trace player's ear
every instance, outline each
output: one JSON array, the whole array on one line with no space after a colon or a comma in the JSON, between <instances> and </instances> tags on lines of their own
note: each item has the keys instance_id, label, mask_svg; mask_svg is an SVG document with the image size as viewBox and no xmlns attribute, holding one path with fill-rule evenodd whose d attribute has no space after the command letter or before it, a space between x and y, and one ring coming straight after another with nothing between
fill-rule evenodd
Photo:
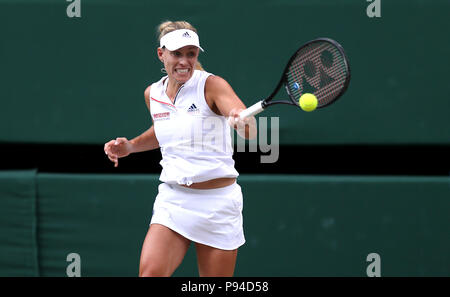
<instances>
[{"instance_id":1,"label":"player's ear","mask_svg":"<svg viewBox=\"0 0 450 297\"><path fill-rule=\"evenodd\" d=\"M163 56L163 49L159 47L157 49L157 53L159 60L163 63L164 63Z\"/></svg>"}]
</instances>

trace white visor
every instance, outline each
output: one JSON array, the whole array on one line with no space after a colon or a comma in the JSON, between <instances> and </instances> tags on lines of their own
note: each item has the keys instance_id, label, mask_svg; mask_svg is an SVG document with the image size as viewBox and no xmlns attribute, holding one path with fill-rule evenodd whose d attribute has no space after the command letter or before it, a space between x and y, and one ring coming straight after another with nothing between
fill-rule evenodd
<instances>
[{"instance_id":1,"label":"white visor","mask_svg":"<svg viewBox=\"0 0 450 297\"><path fill-rule=\"evenodd\" d=\"M165 47L169 50L172 51L176 50L185 46L189 46L190 45L198 47L201 51L205 51L200 47L199 41L199 37L194 31L186 29L179 29L181 30L176 30L168 33L161 38L160 43L161 48Z\"/></svg>"}]
</instances>

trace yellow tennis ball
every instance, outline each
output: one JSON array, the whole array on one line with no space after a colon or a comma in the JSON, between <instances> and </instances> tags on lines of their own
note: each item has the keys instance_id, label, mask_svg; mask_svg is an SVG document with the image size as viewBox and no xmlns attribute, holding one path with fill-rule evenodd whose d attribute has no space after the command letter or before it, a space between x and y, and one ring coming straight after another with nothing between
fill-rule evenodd
<instances>
[{"instance_id":1,"label":"yellow tennis ball","mask_svg":"<svg viewBox=\"0 0 450 297\"><path fill-rule=\"evenodd\" d=\"M307 112L309 112L314 111L317 107L318 103L317 99L315 95L310 93L305 93L300 97L299 102L299 104L302 109Z\"/></svg>"}]
</instances>

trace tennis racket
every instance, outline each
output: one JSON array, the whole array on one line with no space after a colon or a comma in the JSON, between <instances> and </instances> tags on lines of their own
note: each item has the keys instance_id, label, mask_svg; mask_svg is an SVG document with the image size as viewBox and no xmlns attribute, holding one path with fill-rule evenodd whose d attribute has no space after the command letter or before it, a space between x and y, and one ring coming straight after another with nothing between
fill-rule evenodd
<instances>
[{"instance_id":1,"label":"tennis racket","mask_svg":"<svg viewBox=\"0 0 450 297\"><path fill-rule=\"evenodd\" d=\"M293 55L287 63L280 81L271 95L242 111L239 115L242 119L246 117L255 115L261 112L269 106L276 104L287 104L299 107L299 99L303 94L308 93L314 94L318 100L317 108L322 108L328 106L342 96L348 87L351 78L349 63L343 48L340 44L333 40L328 38L319 38L308 42L300 47ZM290 99L282 100L275 100L273 99L283 85L284 85Z\"/></svg>"}]
</instances>

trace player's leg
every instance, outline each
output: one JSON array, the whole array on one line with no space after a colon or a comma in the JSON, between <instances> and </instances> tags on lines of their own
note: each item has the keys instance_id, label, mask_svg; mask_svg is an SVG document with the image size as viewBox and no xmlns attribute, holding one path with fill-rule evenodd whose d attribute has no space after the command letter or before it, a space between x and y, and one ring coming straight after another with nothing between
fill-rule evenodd
<instances>
[{"instance_id":1,"label":"player's leg","mask_svg":"<svg viewBox=\"0 0 450 297\"><path fill-rule=\"evenodd\" d=\"M223 250L215 248L202 244L196 243L197 260L198 264L199 274L202 277L229 277L233 276L236 262L237 254L237 249L233 250Z\"/></svg>"},{"instance_id":2,"label":"player's leg","mask_svg":"<svg viewBox=\"0 0 450 297\"><path fill-rule=\"evenodd\" d=\"M150 227L143 244L140 261L139 276L171 276L176 269L181 263L189 247L190 241L184 237L170 229L160 224L152 224Z\"/></svg>"}]
</instances>

